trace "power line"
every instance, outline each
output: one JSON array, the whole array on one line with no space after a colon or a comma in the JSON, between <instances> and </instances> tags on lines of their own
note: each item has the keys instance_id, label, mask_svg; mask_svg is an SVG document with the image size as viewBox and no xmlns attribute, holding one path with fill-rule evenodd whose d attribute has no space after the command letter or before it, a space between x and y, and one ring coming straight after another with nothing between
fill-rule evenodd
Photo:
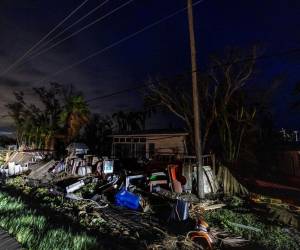
<instances>
[{"instance_id":1,"label":"power line","mask_svg":"<svg viewBox=\"0 0 300 250\"><path fill-rule=\"evenodd\" d=\"M121 9L125 7L134 1L135 0L130 0L125 3L114 9L103 16L97 19L85 26L74 32L68 36L59 41L55 43L49 47L39 52L31 57L30 56L30 60L39 56L47 52L53 48L56 47L64 42L69 39L75 36L81 32L89 28L95 24L103 20Z\"/></svg>"},{"instance_id":2,"label":"power line","mask_svg":"<svg viewBox=\"0 0 300 250\"><path fill-rule=\"evenodd\" d=\"M83 2L78 6L69 14L60 22L51 30L35 44L28 50L18 59L7 68L1 73L0 72L0 77L1 77L6 74L14 67L19 64L22 60L36 48L46 39L55 31L72 16L90 0L86 0Z\"/></svg>"},{"instance_id":3,"label":"power line","mask_svg":"<svg viewBox=\"0 0 300 250\"><path fill-rule=\"evenodd\" d=\"M82 21L95 12L111 0L105 0L105 1L94 8L90 11L75 22L64 29L57 34L45 43L42 46L40 51L37 51L37 53L41 52L43 48L44 48L50 43L60 36L65 33L73 27ZM34 54L33 57L31 56L28 58L29 60L35 56Z\"/></svg>"},{"instance_id":4,"label":"power line","mask_svg":"<svg viewBox=\"0 0 300 250\"><path fill-rule=\"evenodd\" d=\"M144 88L149 86L149 84L142 84L144 85L140 85L130 88L128 88L115 92L105 95L103 95L98 97L92 98L86 101L87 102L92 102L99 99L103 99L113 96L113 95L117 95L131 91L132 91Z\"/></svg>"},{"instance_id":5,"label":"power line","mask_svg":"<svg viewBox=\"0 0 300 250\"><path fill-rule=\"evenodd\" d=\"M253 58L248 57L242 60L239 60L231 63L227 63L219 65L215 65L208 68L207 70L212 69L218 68L222 66L225 66L238 64L246 62L253 60L258 61L256 60L261 60L268 59L281 56L292 54L300 53L300 48L294 48L289 50L263 56L261 56ZM98 100L104 99L117 95L136 90L141 89L155 85L159 83L160 82L158 79L157 81L153 81L149 83L145 84L136 85L136 86L107 94L89 99L86 101L87 103L92 102ZM182 73L175 76L180 76L184 74L189 74L193 71L187 71L189 72ZM200 70L196 70L197 73Z\"/></svg>"},{"instance_id":6,"label":"power line","mask_svg":"<svg viewBox=\"0 0 300 250\"><path fill-rule=\"evenodd\" d=\"M173 13L169 15L168 15L149 25L148 25L141 29L111 44L102 49L97 51L82 59L54 73L47 77L46 77L38 82L39 83L50 77L52 77L62 73L70 69L83 63L88 60L105 52L113 48L126 41L127 41L143 32L152 28L179 14L186 10L188 8L186 7L183 8ZM205 0L199 0L193 4L194 6L199 4Z\"/></svg>"}]
</instances>

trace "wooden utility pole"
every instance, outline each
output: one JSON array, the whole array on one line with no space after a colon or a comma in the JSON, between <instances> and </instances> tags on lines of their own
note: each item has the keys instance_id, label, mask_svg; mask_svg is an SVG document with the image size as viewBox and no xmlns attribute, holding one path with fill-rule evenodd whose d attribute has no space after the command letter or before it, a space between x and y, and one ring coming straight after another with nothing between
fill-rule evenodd
<instances>
[{"instance_id":1,"label":"wooden utility pole","mask_svg":"<svg viewBox=\"0 0 300 250\"><path fill-rule=\"evenodd\" d=\"M193 9L192 0L187 0L188 19L189 27L190 42L191 54L192 76L193 103L194 121L194 133L195 149L197 161L197 169L198 195L200 199L204 199L204 181L203 176L202 157L202 153L201 130L200 112L199 105L199 96L197 78L197 69L196 54L195 39L194 26Z\"/></svg>"}]
</instances>

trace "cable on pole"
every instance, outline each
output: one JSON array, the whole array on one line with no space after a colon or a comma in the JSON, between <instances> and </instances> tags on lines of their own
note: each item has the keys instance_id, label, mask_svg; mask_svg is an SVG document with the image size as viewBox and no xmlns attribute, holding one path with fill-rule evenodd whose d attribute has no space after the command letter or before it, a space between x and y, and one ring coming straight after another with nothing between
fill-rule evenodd
<instances>
[{"instance_id":1,"label":"cable on pole","mask_svg":"<svg viewBox=\"0 0 300 250\"><path fill-rule=\"evenodd\" d=\"M68 66L67 66L60 70L53 73L49 76L37 82L38 83L42 82L47 79L62 73L87 61L92 58L101 54L115 47L124 42L129 40L134 37L160 24L177 15L181 13L187 9L187 7L185 7L173 13L169 15L168 15L149 25L148 25L141 29L109 45L102 49L97 51L82 59ZM204 1L205 0L199 0L193 4L194 6Z\"/></svg>"},{"instance_id":2,"label":"cable on pole","mask_svg":"<svg viewBox=\"0 0 300 250\"><path fill-rule=\"evenodd\" d=\"M103 16L97 19L85 26L74 32L68 36L59 41L55 43L49 47L39 52L31 57L30 60L35 58L47 52L53 48L56 47L64 42L69 39L75 36L81 32L89 28L95 24L101 21L110 16L121 9L125 7L134 1L135 0L130 0L125 3L121 5L113 10L109 12Z\"/></svg>"},{"instance_id":3,"label":"cable on pole","mask_svg":"<svg viewBox=\"0 0 300 250\"><path fill-rule=\"evenodd\" d=\"M256 60L254 61L268 59L281 56L293 54L300 53L300 48L295 48L289 50L262 56L259 56L254 58L250 58L250 57L245 59L236 61L231 63L227 63L219 65L215 65L207 68L207 70L212 69L218 68L224 66L233 65L242 63L247 62L251 60ZM159 80L157 80L146 84L142 84L134 86L135 87L127 88L122 90L99 96L89 99L86 101L87 103L95 101L100 99L104 99L110 97L132 91L149 87L155 85L159 84ZM183 73L178 74L175 76L180 76L184 74L189 74L193 72L199 72L199 70L195 70L197 71L190 71Z\"/></svg>"},{"instance_id":4,"label":"cable on pole","mask_svg":"<svg viewBox=\"0 0 300 250\"><path fill-rule=\"evenodd\" d=\"M45 40L55 31L72 16L90 0L86 0L83 2L78 6L69 14L60 22L43 37L28 50L19 58L13 63L3 71L0 73L0 77L1 77L9 72L13 67L17 66L20 62L36 48Z\"/></svg>"},{"instance_id":5,"label":"cable on pole","mask_svg":"<svg viewBox=\"0 0 300 250\"><path fill-rule=\"evenodd\" d=\"M61 35L65 33L79 23L85 19L98 10L110 1L111 0L105 0L104 2L100 4L83 16L75 22L70 25L61 31L45 43L44 43L39 51L36 52L39 53L41 52L43 48L46 48L46 46L57 38L61 36ZM28 60L29 60L34 57L35 57L35 53L34 55L29 57Z\"/></svg>"}]
</instances>

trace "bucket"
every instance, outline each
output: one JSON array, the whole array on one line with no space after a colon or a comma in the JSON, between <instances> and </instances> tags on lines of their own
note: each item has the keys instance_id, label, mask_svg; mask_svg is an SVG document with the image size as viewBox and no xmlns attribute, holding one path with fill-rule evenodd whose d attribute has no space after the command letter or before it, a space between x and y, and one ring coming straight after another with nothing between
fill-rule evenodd
<instances>
[{"instance_id":1,"label":"bucket","mask_svg":"<svg viewBox=\"0 0 300 250\"><path fill-rule=\"evenodd\" d=\"M140 198L139 196L125 190L125 188L123 188L115 195L116 205L126 207L134 210L138 210L140 206Z\"/></svg>"}]
</instances>

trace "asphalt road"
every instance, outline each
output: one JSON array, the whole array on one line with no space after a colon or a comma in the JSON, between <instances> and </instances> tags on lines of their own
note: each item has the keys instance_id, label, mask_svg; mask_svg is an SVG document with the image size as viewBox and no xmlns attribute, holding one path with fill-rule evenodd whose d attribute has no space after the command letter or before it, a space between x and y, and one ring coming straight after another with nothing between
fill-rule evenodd
<instances>
[{"instance_id":1,"label":"asphalt road","mask_svg":"<svg viewBox=\"0 0 300 250\"><path fill-rule=\"evenodd\" d=\"M0 250L20 250L22 249L18 242L6 232L1 229L0 230Z\"/></svg>"}]
</instances>

